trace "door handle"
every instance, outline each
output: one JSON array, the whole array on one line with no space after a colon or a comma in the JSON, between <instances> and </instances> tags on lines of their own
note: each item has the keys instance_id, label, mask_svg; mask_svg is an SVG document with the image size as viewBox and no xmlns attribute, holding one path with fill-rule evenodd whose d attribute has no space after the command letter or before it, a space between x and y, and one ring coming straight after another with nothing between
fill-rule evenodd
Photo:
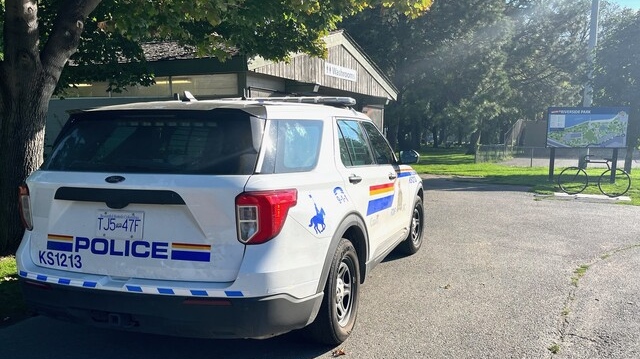
<instances>
[{"instance_id":1,"label":"door handle","mask_svg":"<svg viewBox=\"0 0 640 359\"><path fill-rule=\"evenodd\" d=\"M362 177L358 176L354 174L349 177L349 182L353 184L356 184L362 181Z\"/></svg>"},{"instance_id":2,"label":"door handle","mask_svg":"<svg viewBox=\"0 0 640 359\"><path fill-rule=\"evenodd\" d=\"M397 177L397 175L394 171L393 173L389 173L388 177L390 181L391 180L395 180Z\"/></svg>"}]
</instances>

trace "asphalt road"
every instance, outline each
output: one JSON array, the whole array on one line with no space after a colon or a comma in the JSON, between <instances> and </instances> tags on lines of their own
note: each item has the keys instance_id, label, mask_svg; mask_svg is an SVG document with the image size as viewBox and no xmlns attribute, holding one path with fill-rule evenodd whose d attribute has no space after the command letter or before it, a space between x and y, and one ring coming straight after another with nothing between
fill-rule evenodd
<instances>
[{"instance_id":1,"label":"asphalt road","mask_svg":"<svg viewBox=\"0 0 640 359\"><path fill-rule=\"evenodd\" d=\"M338 348L317 347L292 334L265 340L198 340L129 333L78 326L36 316L0 330L0 358L137 358L329 358L337 348L349 358L640 358L640 278L636 271L640 266L640 208L593 200L561 200L550 197L538 197L519 187L503 187L429 177L425 180L427 221L425 243L420 252L410 257L391 255L373 271L364 286L358 322L351 338Z\"/></svg>"}]
</instances>

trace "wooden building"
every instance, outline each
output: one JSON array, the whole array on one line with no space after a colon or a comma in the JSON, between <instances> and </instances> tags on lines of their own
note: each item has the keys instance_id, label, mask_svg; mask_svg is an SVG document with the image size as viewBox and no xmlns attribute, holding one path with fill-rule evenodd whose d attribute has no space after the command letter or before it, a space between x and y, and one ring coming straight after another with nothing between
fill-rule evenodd
<instances>
[{"instance_id":1,"label":"wooden building","mask_svg":"<svg viewBox=\"0 0 640 359\"><path fill-rule=\"evenodd\" d=\"M328 53L327 59L323 59L303 54L293 54L289 62L274 62L259 58L249 58L237 55L226 61L222 62L214 58L195 58L192 50L169 43L146 44L143 48L148 62L155 76L155 84L148 87L140 86L132 87L121 93L107 92L108 83L77 84L77 88L70 88L64 99L51 100L46 132L46 152L68 116L68 112L107 105L143 101L166 100L173 98L174 93L189 91L198 99L206 99L236 97L264 97L298 95L303 96L348 96L357 99L357 109L369 115L380 129L384 129L384 106L397 98L397 89L364 52L344 31L336 31L325 37Z\"/></svg>"}]
</instances>

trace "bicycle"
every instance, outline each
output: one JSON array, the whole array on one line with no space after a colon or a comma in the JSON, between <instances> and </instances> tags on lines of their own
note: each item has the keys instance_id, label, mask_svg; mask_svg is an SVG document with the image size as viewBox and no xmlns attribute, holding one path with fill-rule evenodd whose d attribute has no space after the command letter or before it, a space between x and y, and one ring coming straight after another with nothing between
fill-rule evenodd
<instances>
[{"instance_id":1,"label":"bicycle","mask_svg":"<svg viewBox=\"0 0 640 359\"><path fill-rule=\"evenodd\" d=\"M612 175L611 165L612 159L605 158L601 159L591 159L591 155L584 156L585 164L592 163L602 163L607 165L607 169L599 176L597 184L600 192L609 197L616 197L624 195L630 189L631 180L629 174L622 169L616 168ZM589 176L585 170L576 166L571 166L562 170L558 176L557 181L558 185L562 191L568 194L578 194L585 190L589 182Z\"/></svg>"}]
</instances>

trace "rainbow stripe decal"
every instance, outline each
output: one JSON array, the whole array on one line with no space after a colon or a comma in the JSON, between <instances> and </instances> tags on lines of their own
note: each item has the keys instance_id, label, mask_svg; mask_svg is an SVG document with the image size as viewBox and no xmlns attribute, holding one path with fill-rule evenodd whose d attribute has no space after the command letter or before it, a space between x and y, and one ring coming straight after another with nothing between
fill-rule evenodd
<instances>
[{"instance_id":1,"label":"rainbow stripe decal","mask_svg":"<svg viewBox=\"0 0 640 359\"><path fill-rule=\"evenodd\" d=\"M52 234L48 234L47 239L47 250L53 250L69 252L73 252L73 246L74 240L73 236L58 235Z\"/></svg>"},{"instance_id":2,"label":"rainbow stripe decal","mask_svg":"<svg viewBox=\"0 0 640 359\"><path fill-rule=\"evenodd\" d=\"M171 260L177 260L210 262L211 252L211 245L204 245L181 243L171 243Z\"/></svg>"},{"instance_id":3,"label":"rainbow stripe decal","mask_svg":"<svg viewBox=\"0 0 640 359\"><path fill-rule=\"evenodd\" d=\"M394 196L394 183L388 183L386 184L370 186L369 193L370 197L377 197L370 200L368 204L367 215L371 215L378 212L391 207L393 202Z\"/></svg>"}]
</instances>

